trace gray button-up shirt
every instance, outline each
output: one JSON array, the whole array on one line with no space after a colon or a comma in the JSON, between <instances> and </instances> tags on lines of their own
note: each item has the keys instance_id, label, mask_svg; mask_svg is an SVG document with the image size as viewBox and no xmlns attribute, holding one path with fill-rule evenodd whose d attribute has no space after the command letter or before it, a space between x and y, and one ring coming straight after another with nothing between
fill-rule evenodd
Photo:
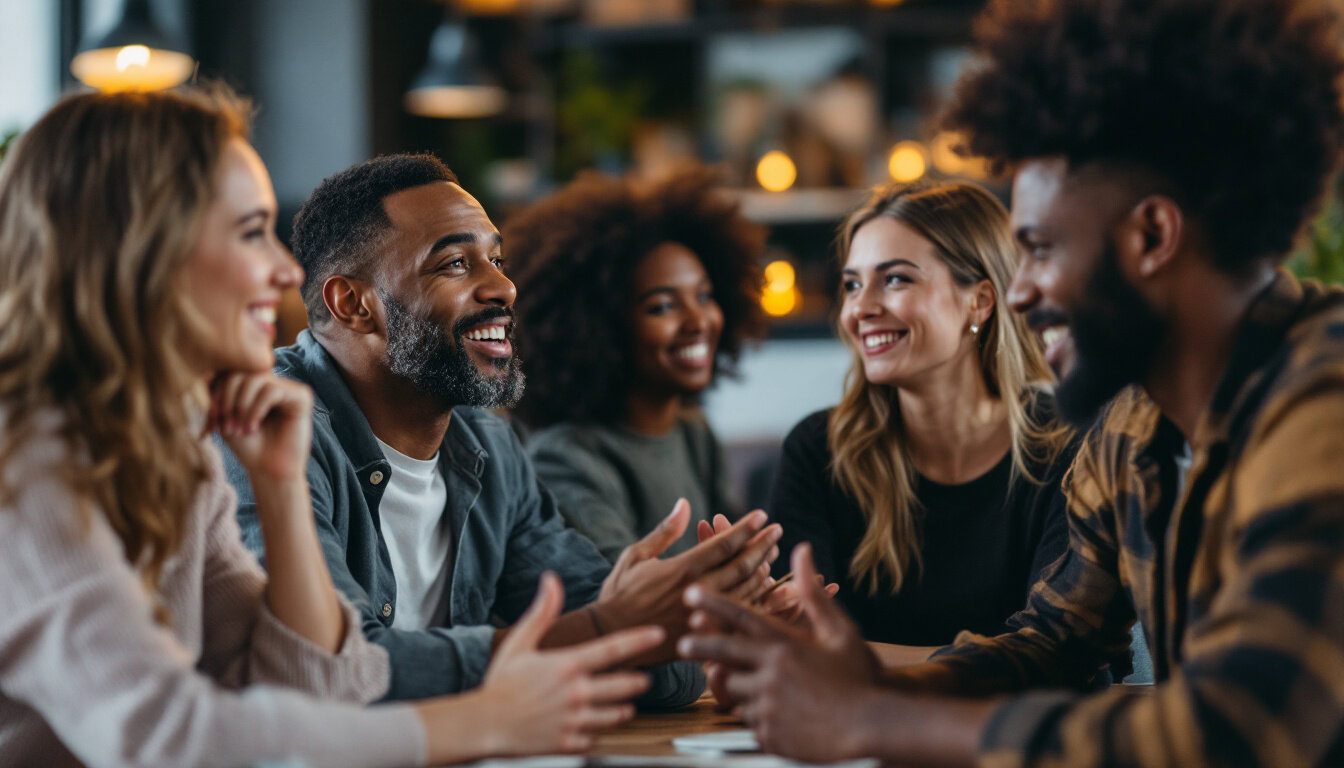
<instances>
[{"instance_id":1,"label":"gray button-up shirt","mask_svg":"<svg viewBox=\"0 0 1344 768\"><path fill-rule=\"evenodd\" d=\"M388 699L411 699L462 691L480 684L489 661L495 623L513 624L528 606L543 571L554 570L564 583L567 611L595 601L611 567L590 541L564 526L551 495L537 479L530 461L507 422L485 411L468 407L456 407L438 457L449 494L445 511L454 532L453 568L445 598L449 601L446 626L416 632L392 629L397 588L377 512L391 468L333 359L309 331L303 331L295 345L277 350L276 374L309 384L315 393L312 452L307 474L320 543L334 582L359 611L365 636L389 651L392 673ZM705 687L698 665L678 661L652 670L654 684L638 703L645 708L677 707L693 702ZM264 561L264 543L247 474L225 448L227 473L239 496L239 520L245 543Z\"/></svg>"}]
</instances>

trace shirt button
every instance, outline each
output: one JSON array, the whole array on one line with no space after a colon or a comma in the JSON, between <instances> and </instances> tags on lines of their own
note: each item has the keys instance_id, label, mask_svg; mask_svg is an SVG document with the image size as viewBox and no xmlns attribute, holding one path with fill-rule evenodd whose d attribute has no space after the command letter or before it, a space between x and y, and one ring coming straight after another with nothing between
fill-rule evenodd
<instances>
[{"instance_id":1,"label":"shirt button","mask_svg":"<svg viewBox=\"0 0 1344 768\"><path fill-rule=\"evenodd\" d=\"M379 485L384 478L384 472L375 469L369 476L369 481L374 485Z\"/></svg>"},{"instance_id":2,"label":"shirt button","mask_svg":"<svg viewBox=\"0 0 1344 768\"><path fill-rule=\"evenodd\" d=\"M382 607L382 616L386 617L390 616L392 612L392 605L389 603L384 603Z\"/></svg>"}]
</instances>

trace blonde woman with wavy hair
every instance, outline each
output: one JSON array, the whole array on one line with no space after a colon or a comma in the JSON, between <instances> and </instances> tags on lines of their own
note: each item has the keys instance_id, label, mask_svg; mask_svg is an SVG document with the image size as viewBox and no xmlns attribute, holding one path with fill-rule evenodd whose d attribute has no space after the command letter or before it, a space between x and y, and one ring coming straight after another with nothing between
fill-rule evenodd
<instances>
[{"instance_id":1,"label":"blonde woman with wavy hair","mask_svg":"<svg viewBox=\"0 0 1344 768\"><path fill-rule=\"evenodd\" d=\"M803 420L787 437L769 511L784 528L779 564L798 541L812 542L820 574L841 585L838 596L871 642L917 647L884 653L890 661L919 660L964 629L997 635L1010 615L1024 606L1029 587L1068 544L1060 479L1072 454L1069 430L1055 421L1043 345L1004 299L1017 262L1005 208L990 193L970 183L942 182L883 188L842 225L839 240L843 263L838 331L854 355L840 404Z\"/></svg>"},{"instance_id":2,"label":"blonde woman with wavy hair","mask_svg":"<svg viewBox=\"0 0 1344 768\"><path fill-rule=\"evenodd\" d=\"M462 696L366 709L389 686L386 652L363 639L357 614L335 591L319 550L304 471L309 455L312 397L307 387L272 375L275 310L282 293L303 276L275 235L276 202L264 165L246 140L249 107L228 91L191 89L176 93L70 96L25 133L0 168L0 765L247 765L290 758L311 765L407 765L496 755L583 749L592 730L632 716L628 699L648 685L641 672L596 673L660 643L661 629L631 630L562 651L539 652L536 646L562 608L563 594L555 577L545 577L531 609L500 644L482 687ZM234 497L211 433L217 431L249 473L268 549L268 575L241 543Z\"/></svg>"}]
</instances>

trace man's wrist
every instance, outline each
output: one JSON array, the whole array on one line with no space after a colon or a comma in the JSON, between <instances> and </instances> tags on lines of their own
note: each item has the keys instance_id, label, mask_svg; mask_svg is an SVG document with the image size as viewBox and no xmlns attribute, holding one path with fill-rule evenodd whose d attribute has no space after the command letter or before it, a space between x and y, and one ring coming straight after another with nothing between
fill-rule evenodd
<instances>
[{"instance_id":1,"label":"man's wrist","mask_svg":"<svg viewBox=\"0 0 1344 768\"><path fill-rule=\"evenodd\" d=\"M592 603L584 607L584 611L587 615L593 627L593 630L596 637L602 637L608 633L600 616L599 616L596 603Z\"/></svg>"},{"instance_id":2,"label":"man's wrist","mask_svg":"<svg viewBox=\"0 0 1344 768\"><path fill-rule=\"evenodd\" d=\"M858 757L875 757L886 762L937 763L949 765L973 765L976 760L984 730L992 713L1002 704L1002 699L964 698L896 690L872 685L851 697L850 721L856 724L849 732L854 743L845 745L846 753Z\"/></svg>"},{"instance_id":3,"label":"man's wrist","mask_svg":"<svg viewBox=\"0 0 1344 768\"><path fill-rule=\"evenodd\" d=\"M849 711L845 717L846 727L838 729L840 749L845 759L856 759L866 757L881 757L889 746L886 731L893 727L893 718L896 713L892 711L900 704L892 700L900 694L874 685L865 685L849 697L850 704Z\"/></svg>"}]
</instances>

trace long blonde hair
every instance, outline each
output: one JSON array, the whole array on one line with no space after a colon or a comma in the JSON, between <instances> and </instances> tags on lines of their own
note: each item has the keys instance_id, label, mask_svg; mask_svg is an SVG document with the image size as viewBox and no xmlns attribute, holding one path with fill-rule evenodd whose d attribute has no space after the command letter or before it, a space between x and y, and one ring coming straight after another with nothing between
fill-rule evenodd
<instances>
[{"instance_id":1,"label":"long blonde hair","mask_svg":"<svg viewBox=\"0 0 1344 768\"><path fill-rule=\"evenodd\" d=\"M903 223L929 241L958 284L967 287L988 279L995 294L994 310L977 335L980 369L989 392L1005 404L1011 432L1013 476L1031 478L1028 460L1052 460L1067 442L1070 430L1057 422L1037 423L1035 401L1053 380L1039 341L1019 315L1009 310L1004 299L1016 264L1015 248L1008 230L1007 212L997 199L980 187L969 183L947 182L889 186L877 190L869 202L846 220L840 230L841 259L847 258L854 234L865 224L881 215ZM854 498L867 520L867 529L848 570L854 581L867 581L869 594L876 594L883 574L889 578L892 593L899 591L909 568L923 569L914 468L904 436L896 388L867 381L860 353L850 340L854 359L846 377L845 395L829 416L827 440L832 455L831 474L839 486Z\"/></svg>"},{"instance_id":2,"label":"long blonde hair","mask_svg":"<svg viewBox=\"0 0 1344 768\"><path fill-rule=\"evenodd\" d=\"M67 465L68 480L82 508L97 508L121 540L126 559L139 570L151 595L156 597L163 564L181 544L188 508L208 471L200 441L201 420L190 399L200 380L187 354L203 329L182 291L181 268L194 251L225 145L233 138L247 135L249 106L225 88L215 87L153 94L79 94L64 98L22 136L0 166L0 403L6 411L0 465L6 468L35 432L34 414L55 411L61 415L61 437L80 460ZM8 500L16 490L5 485L0 490Z\"/></svg>"}]
</instances>

